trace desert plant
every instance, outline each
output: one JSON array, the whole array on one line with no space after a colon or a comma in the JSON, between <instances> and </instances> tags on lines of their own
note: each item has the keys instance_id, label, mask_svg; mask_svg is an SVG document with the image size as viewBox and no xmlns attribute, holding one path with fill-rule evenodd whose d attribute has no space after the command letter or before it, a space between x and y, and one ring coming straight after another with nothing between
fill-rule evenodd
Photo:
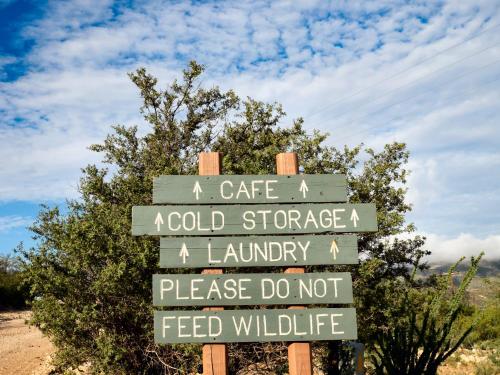
<instances>
[{"instance_id":1,"label":"desert plant","mask_svg":"<svg viewBox=\"0 0 500 375\"><path fill-rule=\"evenodd\" d=\"M403 290L402 294L396 293L397 304L392 319L386 328L381 330L376 337L371 358L374 365L376 374L421 375L435 375L439 365L455 352L474 328L474 322L463 329L456 331L456 323L464 303L466 289L477 271L479 262L483 254L476 258L471 257L471 265L457 288L453 287L452 277L455 269L463 258L451 267L447 275L439 278L437 285L420 289L413 287L414 276L408 281L396 282L393 286L392 291Z\"/></svg>"}]
</instances>

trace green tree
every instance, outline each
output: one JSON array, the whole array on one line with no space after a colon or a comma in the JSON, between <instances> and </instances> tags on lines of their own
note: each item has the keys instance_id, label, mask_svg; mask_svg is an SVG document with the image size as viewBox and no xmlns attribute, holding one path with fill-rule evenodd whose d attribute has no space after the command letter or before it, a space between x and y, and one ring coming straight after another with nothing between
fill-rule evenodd
<instances>
[{"instance_id":1,"label":"green tree","mask_svg":"<svg viewBox=\"0 0 500 375\"><path fill-rule=\"evenodd\" d=\"M200 363L200 345L156 346L153 341L151 290L151 275L158 271L158 238L130 236L132 205L151 205L153 177L163 174L197 174L197 153L207 150L223 152L224 174L275 174L275 155L280 152L297 151L304 173L345 173L349 182L348 192L351 202L376 202L380 230L376 233L360 236L359 247L363 256L381 260L376 272L386 278L408 277L408 266L415 265L424 252L422 239L388 242L387 236L413 231L413 226L405 223L404 215L412 208L405 202L408 152L402 143L387 144L381 152L359 147L338 149L327 144L327 135L316 131L309 135L304 129L302 119L293 120L291 127L280 126L285 114L279 103L268 104L248 98L242 101L233 91L224 92L217 87L201 88L197 82L203 67L192 61L180 81L175 81L163 90L159 88L156 79L141 69L129 75L139 90L143 100L142 113L152 129L142 137L135 127L113 126L113 132L100 144L91 146L92 150L103 154L104 167L90 165L85 168L79 185L80 199L67 202L68 212L63 215L58 208L43 207L32 229L38 240L38 247L28 250L20 248L24 258L23 275L33 298L33 322L52 338L58 349L56 363L63 369L90 361L95 372L114 373L185 373L196 370ZM286 370L286 345L278 344L233 344L230 349L232 373L260 360L274 370ZM382 314L370 315L370 307L360 298L359 326L372 328L360 331L362 340L370 340ZM355 284L372 287L378 284L376 276ZM327 353L336 347L322 344L317 347L318 353ZM367 278L354 267L338 267L353 271L355 278ZM322 366L333 359L326 354Z\"/></svg>"}]
</instances>

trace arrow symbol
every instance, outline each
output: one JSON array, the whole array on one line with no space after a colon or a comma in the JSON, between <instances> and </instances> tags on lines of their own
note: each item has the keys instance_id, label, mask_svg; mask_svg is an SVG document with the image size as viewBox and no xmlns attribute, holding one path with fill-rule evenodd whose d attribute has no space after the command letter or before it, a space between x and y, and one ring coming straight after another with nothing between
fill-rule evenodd
<instances>
[{"instance_id":1,"label":"arrow symbol","mask_svg":"<svg viewBox=\"0 0 500 375\"><path fill-rule=\"evenodd\" d=\"M183 263L184 265L186 262L186 257L190 256L189 255L189 253L185 244L184 242L179 253L179 256L182 257Z\"/></svg>"},{"instance_id":2,"label":"arrow symbol","mask_svg":"<svg viewBox=\"0 0 500 375\"><path fill-rule=\"evenodd\" d=\"M350 220L354 222L353 223L354 227L357 227L357 222L359 219L359 217L355 209L353 209L351 215Z\"/></svg>"},{"instance_id":3,"label":"arrow symbol","mask_svg":"<svg viewBox=\"0 0 500 375\"><path fill-rule=\"evenodd\" d=\"M336 256L339 252L339 249L337 245L335 240L332 240L330 249L330 253L332 254L334 260L336 260Z\"/></svg>"},{"instance_id":4,"label":"arrow symbol","mask_svg":"<svg viewBox=\"0 0 500 375\"><path fill-rule=\"evenodd\" d=\"M299 190L303 194L303 198L306 198L306 192L309 190L306 184L305 180L302 180Z\"/></svg>"},{"instance_id":5,"label":"arrow symbol","mask_svg":"<svg viewBox=\"0 0 500 375\"><path fill-rule=\"evenodd\" d=\"M194 186L193 193L195 193L196 197L196 201L197 200L199 199L199 195L202 191L201 187L198 181L196 181Z\"/></svg>"},{"instance_id":6,"label":"arrow symbol","mask_svg":"<svg viewBox=\"0 0 500 375\"><path fill-rule=\"evenodd\" d=\"M160 225L164 224L164 222L162 216L160 212L159 211L156 217L155 222L155 223L157 226L157 230L159 233L160 229Z\"/></svg>"}]
</instances>

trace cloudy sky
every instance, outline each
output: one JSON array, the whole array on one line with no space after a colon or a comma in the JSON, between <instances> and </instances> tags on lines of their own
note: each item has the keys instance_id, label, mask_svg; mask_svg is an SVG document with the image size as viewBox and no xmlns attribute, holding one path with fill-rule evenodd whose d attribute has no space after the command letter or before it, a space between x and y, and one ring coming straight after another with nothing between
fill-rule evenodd
<instances>
[{"instance_id":1,"label":"cloudy sky","mask_svg":"<svg viewBox=\"0 0 500 375\"><path fill-rule=\"evenodd\" d=\"M77 197L77 185L81 167L98 160L98 156L88 151L87 146L102 140L113 124L144 125L139 113L140 97L126 74L143 65L165 84L176 77L189 60L194 59L206 66L205 85L217 84L225 88L234 88L240 96L281 102L288 114L285 124L302 115L307 128L330 132L329 143L338 146L363 143L379 150L389 141L406 141L411 152L409 191L408 199L415 207L409 218L427 238L435 260L451 260L485 250L489 259L500 258L500 5L497 0L397 2L256 1L216 2L74 0L70 1L0 1L0 236L0 254L10 253L19 240L32 244L26 228L34 219L40 203L63 204L65 199Z\"/></svg>"}]
</instances>

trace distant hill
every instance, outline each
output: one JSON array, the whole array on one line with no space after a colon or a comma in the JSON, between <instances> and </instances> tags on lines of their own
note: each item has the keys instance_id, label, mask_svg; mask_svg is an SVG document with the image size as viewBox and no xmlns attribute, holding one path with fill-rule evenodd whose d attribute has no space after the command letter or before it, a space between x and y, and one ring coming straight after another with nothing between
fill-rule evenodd
<instances>
[{"instance_id":1,"label":"distant hill","mask_svg":"<svg viewBox=\"0 0 500 375\"><path fill-rule=\"evenodd\" d=\"M484 277L493 277L500 276L500 260L496 260L492 261L482 260L479 267L478 271L477 276ZM423 273L425 275L440 274L447 273L449 269L454 263L448 263L445 262L441 263L429 263L429 269ZM470 264L467 260L463 260L457 268L456 272L461 273L465 272L468 268Z\"/></svg>"},{"instance_id":2,"label":"distant hill","mask_svg":"<svg viewBox=\"0 0 500 375\"><path fill-rule=\"evenodd\" d=\"M477 274L472 281L468 289L468 298L474 305L483 306L498 297L500 290L500 260L492 261L486 261L484 260L480 262L480 266ZM435 274L446 274L450 267L455 263L429 263L430 268L421 274L423 277ZM471 264L467 261L463 261L457 268L453 276L453 283L458 286L465 272Z\"/></svg>"}]
</instances>

